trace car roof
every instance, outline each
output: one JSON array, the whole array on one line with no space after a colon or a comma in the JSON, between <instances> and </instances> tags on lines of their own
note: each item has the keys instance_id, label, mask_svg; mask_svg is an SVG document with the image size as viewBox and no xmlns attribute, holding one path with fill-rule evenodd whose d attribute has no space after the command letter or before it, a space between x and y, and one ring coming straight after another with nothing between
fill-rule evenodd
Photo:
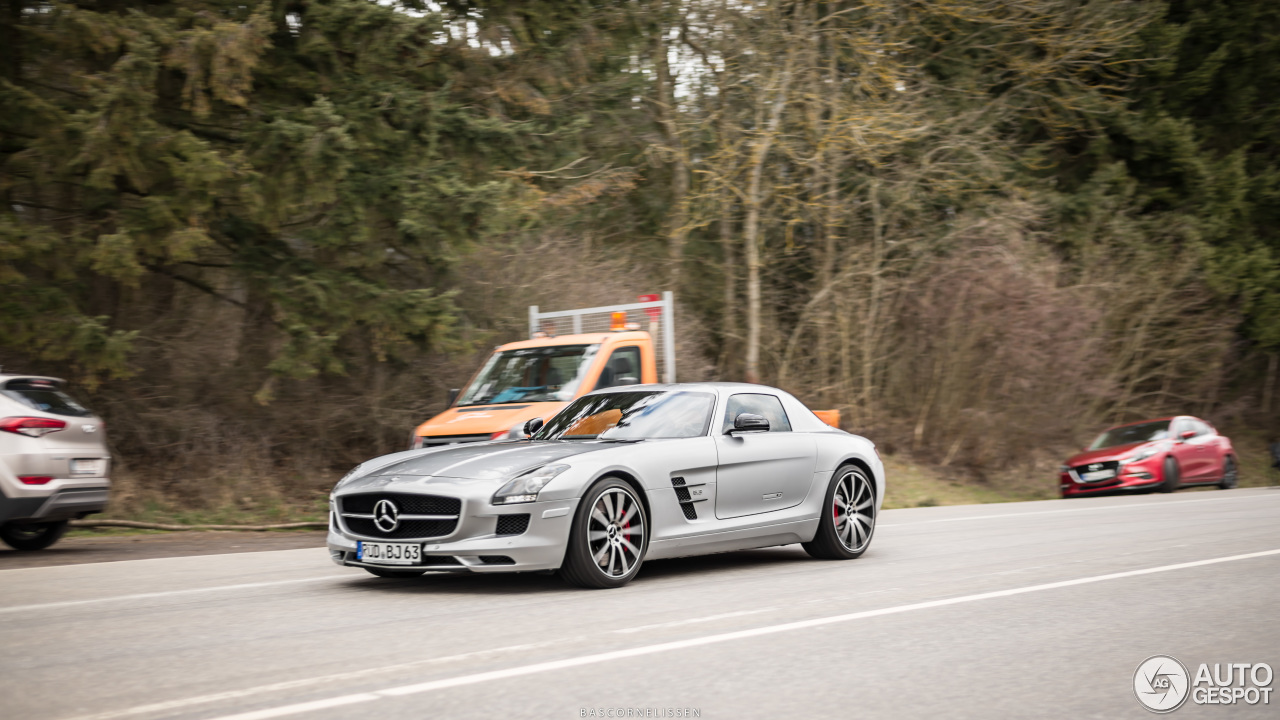
<instances>
[{"instance_id":1,"label":"car roof","mask_svg":"<svg viewBox=\"0 0 1280 720\"><path fill-rule=\"evenodd\" d=\"M1150 423L1163 422L1170 422L1177 419L1185 417L1189 417L1195 419L1199 419L1192 416L1181 415L1179 416L1171 416L1141 420L1111 426L1107 429L1113 429L1117 428Z\"/></svg>"},{"instance_id":2,"label":"car roof","mask_svg":"<svg viewBox=\"0 0 1280 720\"><path fill-rule=\"evenodd\" d=\"M14 374L0 373L0 384L6 383L11 380L21 379L22 380L42 380L51 381L60 384L65 384L65 379L49 376L45 376L21 374Z\"/></svg>"},{"instance_id":3,"label":"car roof","mask_svg":"<svg viewBox=\"0 0 1280 720\"><path fill-rule=\"evenodd\" d=\"M589 395L640 390L649 391L691 391L714 392L740 392L776 394L784 391L772 387L758 384L731 382L696 382L692 383L658 383L652 384L616 386L595 390Z\"/></svg>"}]
</instances>

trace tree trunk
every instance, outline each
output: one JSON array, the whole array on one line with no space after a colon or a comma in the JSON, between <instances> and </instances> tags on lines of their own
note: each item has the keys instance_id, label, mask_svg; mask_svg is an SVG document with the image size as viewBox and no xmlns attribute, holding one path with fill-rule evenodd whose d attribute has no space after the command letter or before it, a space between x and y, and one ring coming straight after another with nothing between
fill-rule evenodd
<instances>
[{"instance_id":1,"label":"tree trunk","mask_svg":"<svg viewBox=\"0 0 1280 720\"><path fill-rule=\"evenodd\" d=\"M1261 402L1261 409L1263 413L1270 414L1272 405L1272 399L1276 382L1278 369L1278 365L1280 365L1280 353L1272 352L1268 354L1268 369L1265 379Z\"/></svg>"},{"instance_id":2,"label":"tree trunk","mask_svg":"<svg viewBox=\"0 0 1280 720\"><path fill-rule=\"evenodd\" d=\"M723 322L721 330L722 343L720 364L723 379L734 377L734 356L739 340L736 320L738 311L737 302L736 270L732 212L733 204L731 195L727 191L722 194L721 216L718 223L720 240L723 254Z\"/></svg>"},{"instance_id":3,"label":"tree trunk","mask_svg":"<svg viewBox=\"0 0 1280 720\"><path fill-rule=\"evenodd\" d=\"M769 88L768 95L777 94L770 108L767 126L753 144L751 172L746 200L747 212L744 230L745 261L747 269L747 321L746 382L756 383L760 381L759 371L761 308L759 232L760 212L763 200L762 178L764 165L781 119L782 111L786 104L792 65L792 57L789 53L784 65ZM757 115L757 129L761 126L765 108L762 104Z\"/></svg>"},{"instance_id":4,"label":"tree trunk","mask_svg":"<svg viewBox=\"0 0 1280 720\"><path fill-rule=\"evenodd\" d=\"M872 233L871 284L866 316L864 322L861 352L862 358L861 378L862 382L861 392L864 409L864 417L868 423L874 422L875 368L879 339L880 307L882 290L883 220L879 194L879 180L872 180L869 199L872 215Z\"/></svg>"},{"instance_id":5,"label":"tree trunk","mask_svg":"<svg viewBox=\"0 0 1280 720\"><path fill-rule=\"evenodd\" d=\"M655 35L654 52L656 105L659 124L663 131L668 149L672 154L671 209L666 222L666 232L668 244L668 289L676 291L679 285L688 230L689 216L689 173L686 153L676 118L677 108L674 96L674 79L671 73L665 36L667 29L664 19L663 2L654 3L657 7L658 29ZM675 2L677 13L680 2Z\"/></svg>"}]
</instances>

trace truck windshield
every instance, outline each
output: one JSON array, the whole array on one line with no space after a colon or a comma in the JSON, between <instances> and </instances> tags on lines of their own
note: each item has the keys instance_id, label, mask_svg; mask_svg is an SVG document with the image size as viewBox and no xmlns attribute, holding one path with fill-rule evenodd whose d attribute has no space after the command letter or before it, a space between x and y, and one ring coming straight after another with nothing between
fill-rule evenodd
<instances>
[{"instance_id":1,"label":"truck windshield","mask_svg":"<svg viewBox=\"0 0 1280 720\"><path fill-rule=\"evenodd\" d=\"M571 345L510 350L494 354L459 400L458 406L571 400L578 390L599 346L594 345Z\"/></svg>"}]
</instances>

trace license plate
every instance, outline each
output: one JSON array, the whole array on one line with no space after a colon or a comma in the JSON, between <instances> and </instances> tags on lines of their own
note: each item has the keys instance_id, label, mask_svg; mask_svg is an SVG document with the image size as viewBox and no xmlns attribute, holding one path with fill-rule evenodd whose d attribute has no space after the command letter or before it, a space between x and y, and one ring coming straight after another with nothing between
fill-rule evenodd
<instances>
[{"instance_id":1,"label":"license plate","mask_svg":"<svg viewBox=\"0 0 1280 720\"><path fill-rule=\"evenodd\" d=\"M101 459L73 459L71 462L71 474L76 475L100 476L105 473L105 460Z\"/></svg>"},{"instance_id":2,"label":"license plate","mask_svg":"<svg viewBox=\"0 0 1280 720\"><path fill-rule=\"evenodd\" d=\"M360 541L357 546L357 559L364 562L393 565L412 565L421 563L421 545L408 543L374 543Z\"/></svg>"},{"instance_id":3,"label":"license plate","mask_svg":"<svg viewBox=\"0 0 1280 720\"><path fill-rule=\"evenodd\" d=\"M1112 469L1104 469L1102 470L1082 473L1081 477L1083 481L1088 482L1109 479L1115 476L1116 471Z\"/></svg>"}]
</instances>

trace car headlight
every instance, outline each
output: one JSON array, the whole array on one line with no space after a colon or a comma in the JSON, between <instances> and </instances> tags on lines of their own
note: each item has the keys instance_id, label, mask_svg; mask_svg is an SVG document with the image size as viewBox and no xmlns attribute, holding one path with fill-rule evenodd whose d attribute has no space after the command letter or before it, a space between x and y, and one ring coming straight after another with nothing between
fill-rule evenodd
<instances>
[{"instance_id":1,"label":"car headlight","mask_svg":"<svg viewBox=\"0 0 1280 720\"><path fill-rule=\"evenodd\" d=\"M1146 459L1156 454L1157 450L1153 447L1148 447L1131 456L1124 458L1119 461L1119 465L1123 466L1128 464Z\"/></svg>"},{"instance_id":2,"label":"car headlight","mask_svg":"<svg viewBox=\"0 0 1280 720\"><path fill-rule=\"evenodd\" d=\"M1070 469L1070 467L1069 466L1065 464L1061 464L1059 468L1059 472L1062 473L1068 473Z\"/></svg>"},{"instance_id":3,"label":"car headlight","mask_svg":"<svg viewBox=\"0 0 1280 720\"><path fill-rule=\"evenodd\" d=\"M567 464L549 464L536 469L518 477L505 484L493 497L493 505L525 503L533 502L537 500L539 492L554 478L569 468Z\"/></svg>"}]
</instances>

